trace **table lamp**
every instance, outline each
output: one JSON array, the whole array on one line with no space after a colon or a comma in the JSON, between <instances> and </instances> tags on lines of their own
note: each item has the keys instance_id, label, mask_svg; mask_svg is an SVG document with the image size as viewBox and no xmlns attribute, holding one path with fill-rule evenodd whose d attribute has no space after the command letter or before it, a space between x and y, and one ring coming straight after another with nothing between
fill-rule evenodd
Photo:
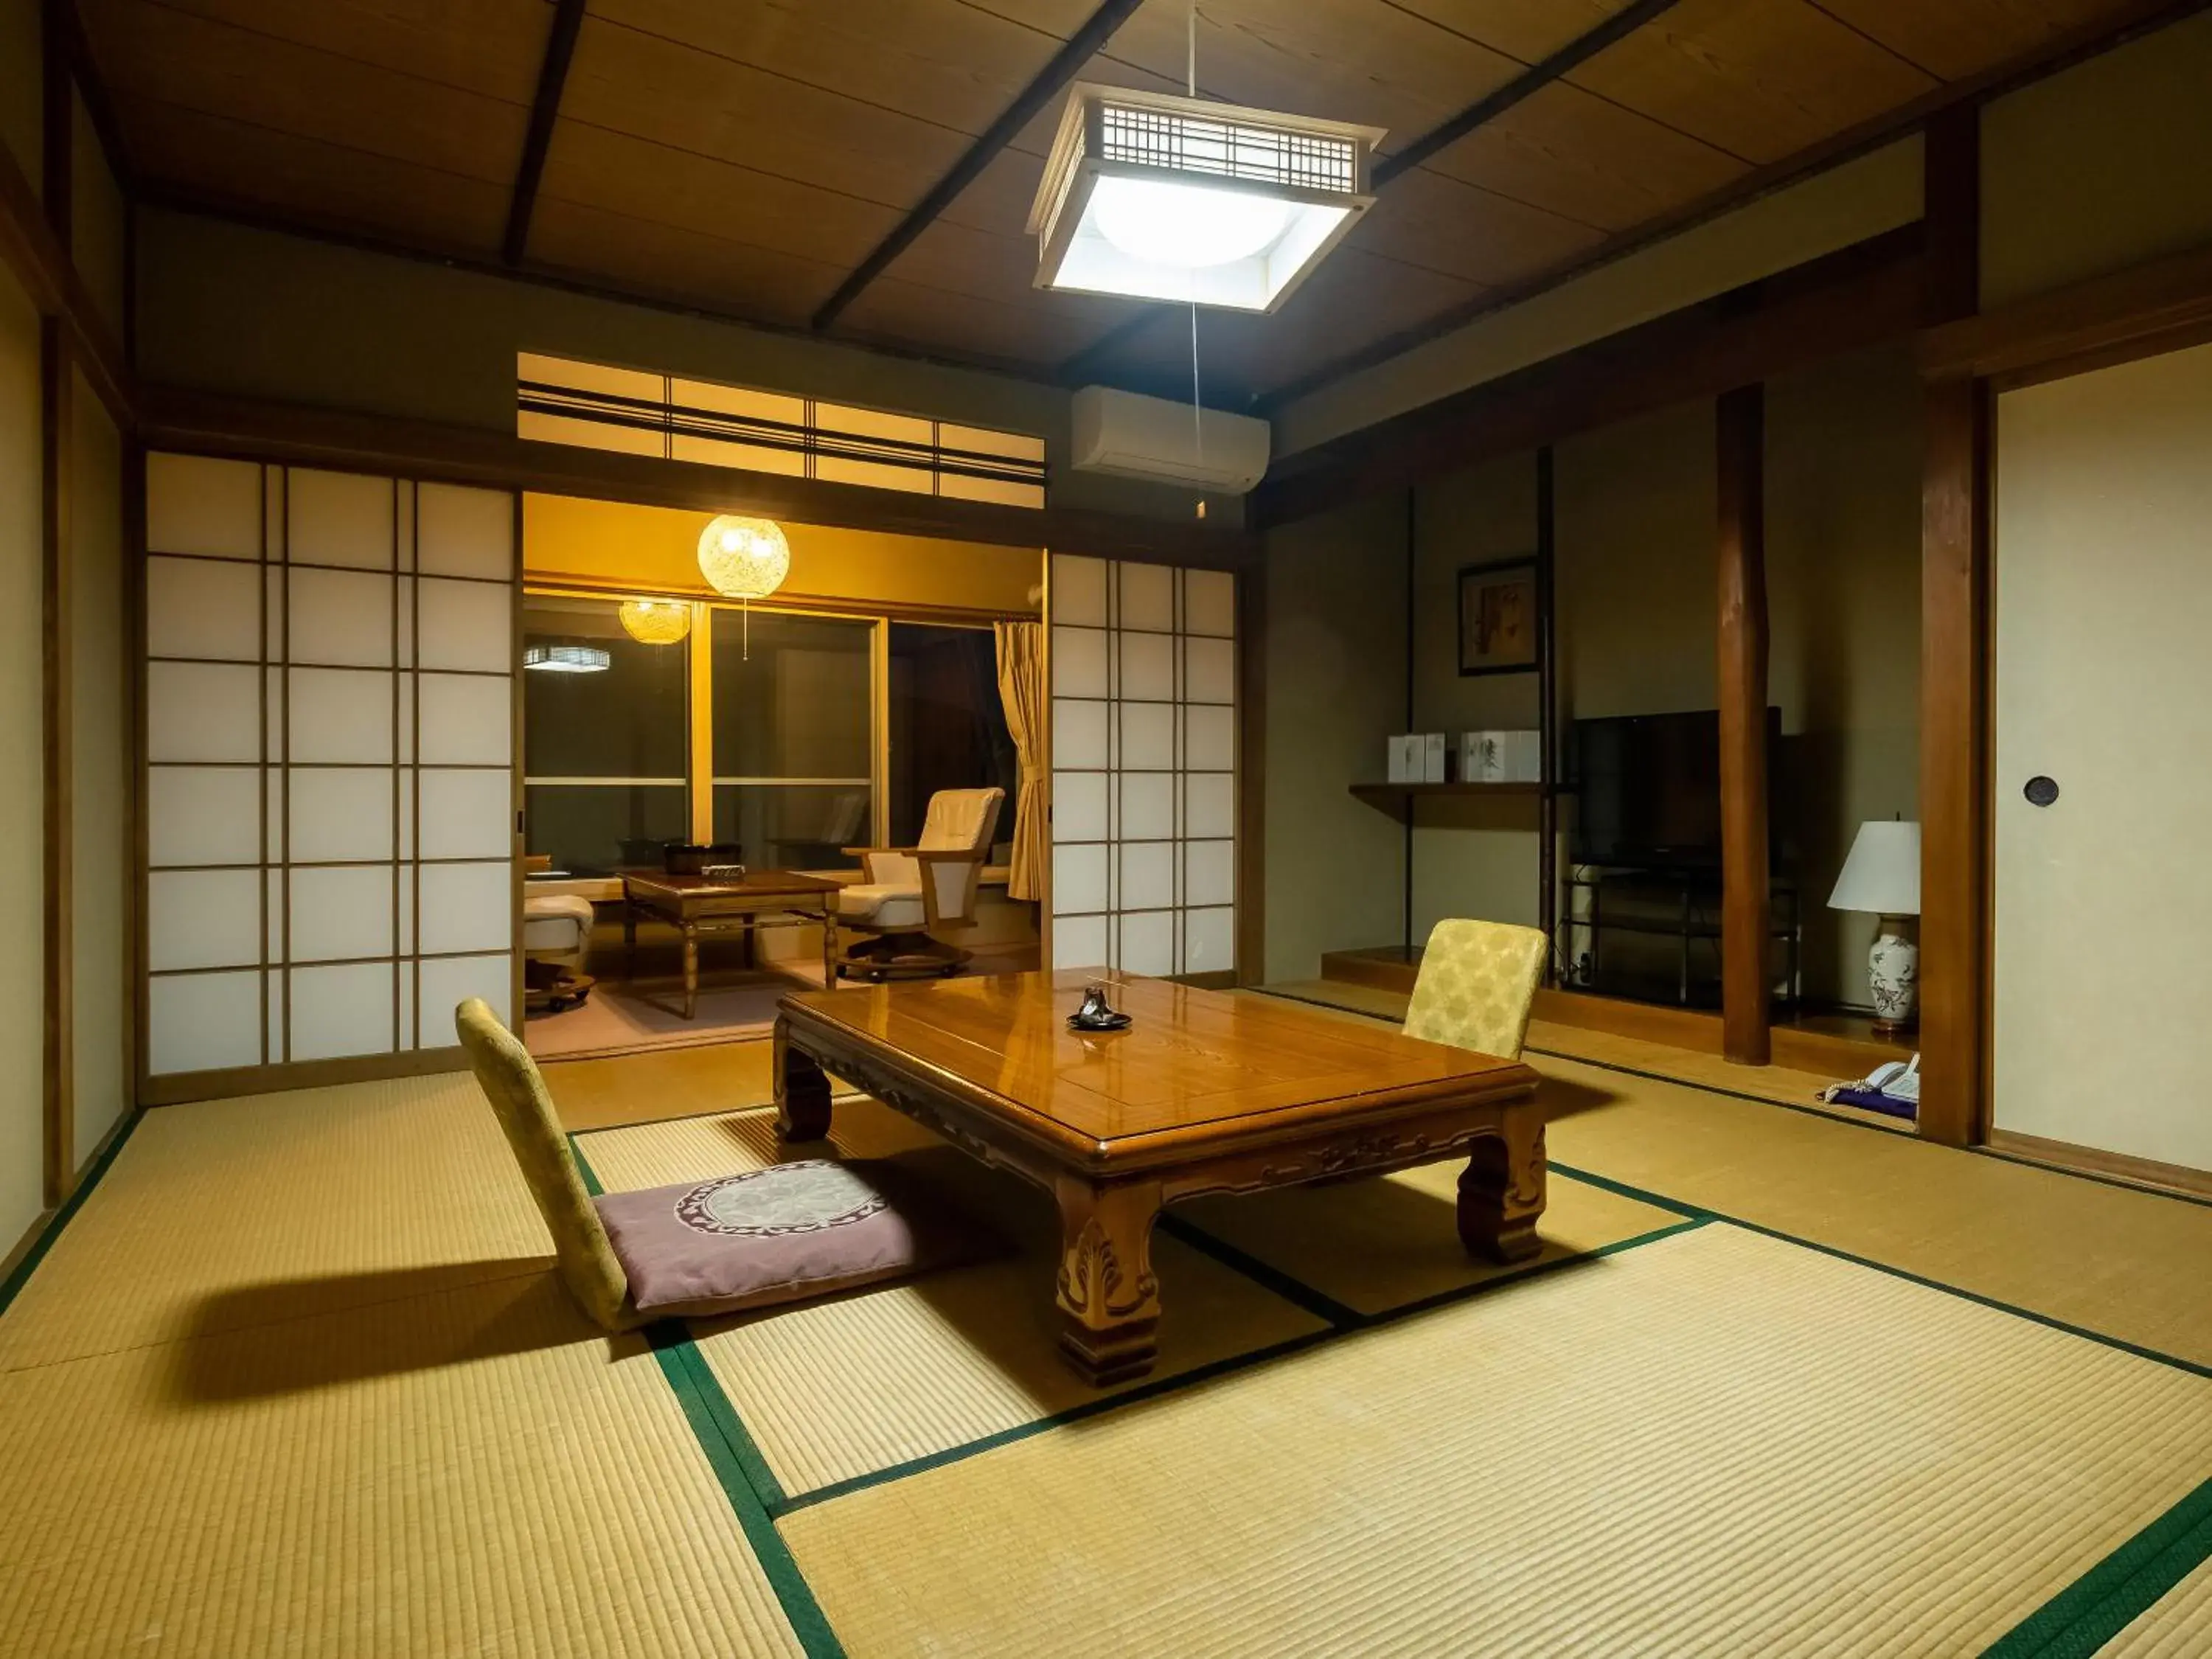
<instances>
[{"instance_id":1,"label":"table lamp","mask_svg":"<svg viewBox=\"0 0 2212 1659\"><path fill-rule=\"evenodd\" d=\"M1912 1024L1917 998L1916 919L1920 908L1920 826L1917 822L1870 821L1863 823L1827 903L1830 908L1876 915L1879 920L1868 963L1877 1033L1892 1036Z\"/></svg>"}]
</instances>

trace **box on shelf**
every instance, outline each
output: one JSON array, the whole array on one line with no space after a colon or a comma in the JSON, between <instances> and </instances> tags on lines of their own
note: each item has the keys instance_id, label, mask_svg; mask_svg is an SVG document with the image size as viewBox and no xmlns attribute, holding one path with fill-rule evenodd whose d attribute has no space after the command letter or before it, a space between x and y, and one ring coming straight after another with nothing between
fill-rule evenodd
<instances>
[{"instance_id":1,"label":"box on shelf","mask_svg":"<svg viewBox=\"0 0 2212 1659\"><path fill-rule=\"evenodd\" d=\"M1540 732L1535 730L1514 730L1472 731L1462 734L1460 776L1463 781L1479 782L1537 782L1541 777Z\"/></svg>"},{"instance_id":2,"label":"box on shelf","mask_svg":"<svg viewBox=\"0 0 2212 1659\"><path fill-rule=\"evenodd\" d=\"M1395 784L1442 782L1447 780L1447 757L1449 747L1448 734L1439 732L1396 735L1389 738L1388 781Z\"/></svg>"}]
</instances>

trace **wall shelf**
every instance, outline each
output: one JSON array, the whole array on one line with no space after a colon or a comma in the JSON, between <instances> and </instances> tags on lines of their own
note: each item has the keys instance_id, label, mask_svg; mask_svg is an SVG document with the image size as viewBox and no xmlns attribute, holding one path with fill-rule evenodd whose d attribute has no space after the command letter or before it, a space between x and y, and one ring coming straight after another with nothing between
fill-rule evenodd
<instances>
[{"instance_id":1,"label":"wall shelf","mask_svg":"<svg viewBox=\"0 0 2212 1659\"><path fill-rule=\"evenodd\" d=\"M1352 795L1402 822L1407 821L1415 799L1438 797L1518 797L1538 798L1553 792L1552 787L1534 781L1453 781L1409 783L1358 783L1349 786Z\"/></svg>"}]
</instances>

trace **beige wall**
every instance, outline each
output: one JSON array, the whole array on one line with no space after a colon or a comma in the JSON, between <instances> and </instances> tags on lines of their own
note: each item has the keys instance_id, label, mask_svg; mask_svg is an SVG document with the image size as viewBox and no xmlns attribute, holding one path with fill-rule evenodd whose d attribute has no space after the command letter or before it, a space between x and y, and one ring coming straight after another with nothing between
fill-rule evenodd
<instances>
[{"instance_id":1,"label":"beige wall","mask_svg":"<svg viewBox=\"0 0 2212 1659\"><path fill-rule=\"evenodd\" d=\"M133 1085L132 1004L127 990L134 881L131 827L131 722L128 685L129 629L122 514L122 449L116 427L80 374L75 390L72 629L72 866L75 1153L80 1166L89 1160L103 1138L129 1109Z\"/></svg>"},{"instance_id":2,"label":"beige wall","mask_svg":"<svg viewBox=\"0 0 2212 1659\"><path fill-rule=\"evenodd\" d=\"M0 863L0 1052L11 1058L0 1073L0 1254L12 1248L42 1209L44 992L43 988L43 813L41 465L39 319L27 297L6 270L0 268L0 842L11 851Z\"/></svg>"},{"instance_id":3,"label":"beige wall","mask_svg":"<svg viewBox=\"0 0 2212 1659\"><path fill-rule=\"evenodd\" d=\"M1186 491L1064 470L1069 447L1070 392L1058 386L882 354L799 335L754 329L676 310L640 306L177 212L154 210L140 217L139 346L143 374L151 382L513 431L517 351L527 349L951 419L1044 436L1053 469L1052 503L1188 520L1196 498ZM1231 497L1208 502L1212 515L1241 509Z\"/></svg>"},{"instance_id":4,"label":"beige wall","mask_svg":"<svg viewBox=\"0 0 2212 1659\"><path fill-rule=\"evenodd\" d=\"M1867 923L1826 911L1824 902L1859 821L1916 812L1918 568L1918 389L1909 355L1903 348L1859 356L1775 381L1768 389L1766 503L1772 702L1784 711L1777 810L1798 828L1808 995L1863 1003ZM1396 942L1401 926L1395 825L1366 807L1371 824L1337 819L1346 784L1382 775L1381 738L1404 726L1403 680L1403 497L1389 496L1270 536L1270 623L1364 639L1364 686L1293 684L1287 714L1270 696L1270 973L1309 972L1322 950ZM1704 402L1682 405L1563 442L1554 454L1557 632L1562 719L1712 708L1717 698L1715 414ZM1460 568L1535 551L1535 460L1528 453L1495 459L1419 489L1414 593L1414 729L1448 731L1537 724L1534 676L1461 677L1457 672L1456 585ZM1534 924L1539 915L1539 850L1533 801L1474 799L1424 802L1414 836L1413 936L1449 915ZM1327 915L1308 914L1315 868L1352 826L1393 841L1347 867L1361 895L1332 894ZM1276 840L1287 834L1292 890L1278 890ZM1270 636L1271 663L1289 661L1285 642Z\"/></svg>"},{"instance_id":5,"label":"beige wall","mask_svg":"<svg viewBox=\"0 0 2212 1659\"><path fill-rule=\"evenodd\" d=\"M2212 242L2212 15L2199 15L1993 102L1983 114L1983 302L1985 307Z\"/></svg>"},{"instance_id":6,"label":"beige wall","mask_svg":"<svg viewBox=\"0 0 2212 1659\"><path fill-rule=\"evenodd\" d=\"M75 99L71 228L73 261L118 342L125 337L127 301L128 206L81 95Z\"/></svg>"},{"instance_id":7,"label":"beige wall","mask_svg":"<svg viewBox=\"0 0 2212 1659\"><path fill-rule=\"evenodd\" d=\"M1917 135L1774 192L1510 306L1486 314L1445 335L1292 401L1274 416L1278 452L1292 453L1483 382L1917 219L1922 214L1922 146Z\"/></svg>"},{"instance_id":8,"label":"beige wall","mask_svg":"<svg viewBox=\"0 0 2212 1659\"><path fill-rule=\"evenodd\" d=\"M1538 721L1538 681L1533 673L1462 678L1457 670L1457 582L1462 567L1534 554L1536 548L1536 477L1534 454L1503 457L1419 490L1415 611L1415 730L1455 732L1495 727L1534 727ZM1460 798L1426 802L1419 811L1414 836L1413 930L1417 942L1444 917L1471 916L1533 925L1538 921L1539 872L1536 805L1532 799Z\"/></svg>"},{"instance_id":9,"label":"beige wall","mask_svg":"<svg viewBox=\"0 0 2212 1659\"><path fill-rule=\"evenodd\" d=\"M1405 531L1402 498L1384 496L1270 533L1267 548L1266 973L1270 981L1312 977L1325 950L1395 944L1402 932L1403 835L1395 820L1348 795L1349 783L1384 775L1384 736L1401 729L1404 714Z\"/></svg>"},{"instance_id":10,"label":"beige wall","mask_svg":"<svg viewBox=\"0 0 2212 1659\"><path fill-rule=\"evenodd\" d=\"M915 538L790 523L785 526L793 564L785 588L790 595L860 600L872 607L951 606L1009 615L1036 612L1042 574L1042 550ZM709 595L697 565L697 544L709 514L533 494L524 497L524 558L526 580L552 585L566 580L596 586L614 583L656 593Z\"/></svg>"}]
</instances>

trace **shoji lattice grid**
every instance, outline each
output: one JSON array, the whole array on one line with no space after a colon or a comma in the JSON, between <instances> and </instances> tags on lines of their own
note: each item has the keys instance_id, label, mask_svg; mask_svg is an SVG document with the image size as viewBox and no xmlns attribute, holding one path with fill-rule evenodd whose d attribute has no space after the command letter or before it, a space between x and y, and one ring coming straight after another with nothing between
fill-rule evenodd
<instances>
[{"instance_id":1,"label":"shoji lattice grid","mask_svg":"<svg viewBox=\"0 0 2212 1659\"><path fill-rule=\"evenodd\" d=\"M510 1014L514 927L513 775L515 506L507 492L169 454L148 457L146 609L148 1067L155 1076L451 1047L454 1005L471 994Z\"/></svg>"},{"instance_id":2,"label":"shoji lattice grid","mask_svg":"<svg viewBox=\"0 0 2212 1659\"><path fill-rule=\"evenodd\" d=\"M1060 555L1054 557L1050 597L1053 692L1053 956L1055 967L1106 965L1146 975L1200 974L1233 969L1236 933L1236 694L1235 586L1232 574Z\"/></svg>"}]
</instances>

